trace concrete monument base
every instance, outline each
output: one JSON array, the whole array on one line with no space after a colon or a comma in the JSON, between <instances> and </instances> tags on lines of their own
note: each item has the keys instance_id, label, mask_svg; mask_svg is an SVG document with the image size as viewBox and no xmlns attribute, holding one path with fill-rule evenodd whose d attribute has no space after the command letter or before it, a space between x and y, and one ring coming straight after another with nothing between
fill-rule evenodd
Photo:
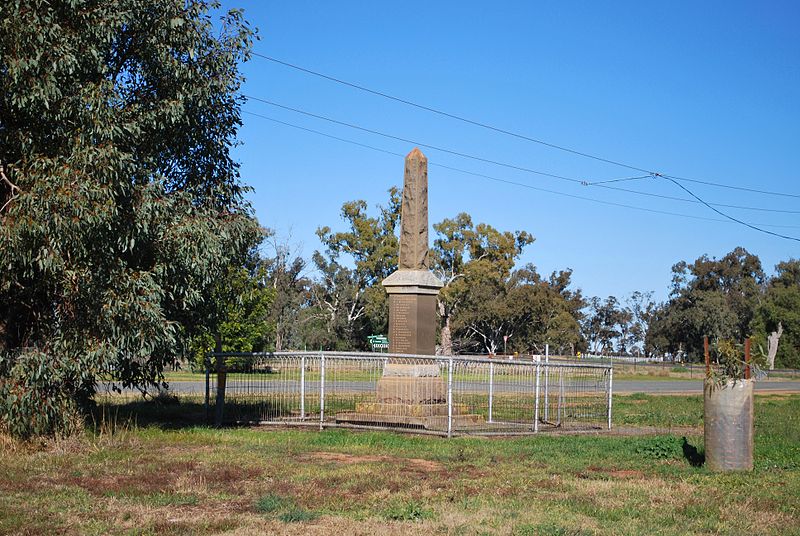
<instances>
[{"instance_id":1,"label":"concrete monument base","mask_svg":"<svg viewBox=\"0 0 800 536\"><path fill-rule=\"evenodd\" d=\"M433 364L390 364L385 365L382 377L377 381L377 401L388 405L393 404L397 405L401 404L412 405L446 403L446 388L443 380L440 375L439 365Z\"/></svg>"},{"instance_id":2,"label":"concrete monument base","mask_svg":"<svg viewBox=\"0 0 800 536\"><path fill-rule=\"evenodd\" d=\"M337 422L373 426L405 427L420 428L435 431L448 431L448 410L446 386L437 364L386 364L382 378L377 383L376 402L361 402L356 404L356 411L337 414ZM452 410L452 426L454 430L480 426L485 423L483 416L467 414L468 408L462 404L454 404Z\"/></svg>"},{"instance_id":3,"label":"concrete monument base","mask_svg":"<svg viewBox=\"0 0 800 536\"><path fill-rule=\"evenodd\" d=\"M439 432L447 432L447 404L436 404L444 408L444 415L401 415L353 412L349 413L340 413L336 415L336 422L366 426L381 426L403 428L419 428ZM481 415L456 415L454 406L453 411L453 430L456 431L482 427L487 423ZM373 409L368 405L357 409Z\"/></svg>"}]
</instances>

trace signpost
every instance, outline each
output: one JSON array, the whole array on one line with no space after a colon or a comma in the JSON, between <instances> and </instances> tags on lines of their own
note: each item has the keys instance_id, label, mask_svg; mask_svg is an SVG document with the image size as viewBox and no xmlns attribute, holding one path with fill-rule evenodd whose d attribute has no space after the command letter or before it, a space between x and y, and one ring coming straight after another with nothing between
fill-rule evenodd
<instances>
[{"instance_id":1,"label":"signpost","mask_svg":"<svg viewBox=\"0 0 800 536\"><path fill-rule=\"evenodd\" d=\"M367 337L373 351L383 352L388 351L389 345L389 341L387 336L383 335L371 335Z\"/></svg>"}]
</instances>

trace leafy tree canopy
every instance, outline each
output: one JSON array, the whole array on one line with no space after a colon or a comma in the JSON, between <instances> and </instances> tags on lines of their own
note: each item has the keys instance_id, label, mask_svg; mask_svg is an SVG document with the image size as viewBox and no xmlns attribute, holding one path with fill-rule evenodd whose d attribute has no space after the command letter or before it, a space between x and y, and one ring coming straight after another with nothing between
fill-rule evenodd
<instances>
[{"instance_id":1,"label":"leafy tree canopy","mask_svg":"<svg viewBox=\"0 0 800 536\"><path fill-rule=\"evenodd\" d=\"M764 296L756 309L751 329L759 354L770 353L770 336L773 340L774 347L770 357L775 360L771 364L779 368L785 367L800 368L800 260L792 259L779 263L776 267L776 274L770 280Z\"/></svg>"},{"instance_id":2,"label":"leafy tree canopy","mask_svg":"<svg viewBox=\"0 0 800 536\"><path fill-rule=\"evenodd\" d=\"M740 341L751 335L751 324L766 283L766 278L759 258L740 246L719 259L710 258L705 254L692 263L680 262L673 266L673 282L670 300L654 312L654 320L648 333L649 343L671 353L683 351L695 359L701 359L703 351L703 337L708 336L711 340L726 339Z\"/></svg>"},{"instance_id":3,"label":"leafy tree canopy","mask_svg":"<svg viewBox=\"0 0 800 536\"><path fill-rule=\"evenodd\" d=\"M237 165L230 154L240 122L239 63L247 58L254 34L237 10L226 13L216 27L209 11L219 6L200 0L104 0L39 3L9 0L0 4L0 273L0 413L8 423L25 419L24 410L36 398L47 400L54 381L66 400L86 403L100 374L110 373L127 385L142 385L157 381L163 367L182 350L187 325L204 322L215 307L208 299L216 275L243 261L246 252L260 240L260 231L244 198ZM54 428L56 420L45 415L35 432ZM45 371L32 377L30 369Z\"/></svg>"}]
</instances>

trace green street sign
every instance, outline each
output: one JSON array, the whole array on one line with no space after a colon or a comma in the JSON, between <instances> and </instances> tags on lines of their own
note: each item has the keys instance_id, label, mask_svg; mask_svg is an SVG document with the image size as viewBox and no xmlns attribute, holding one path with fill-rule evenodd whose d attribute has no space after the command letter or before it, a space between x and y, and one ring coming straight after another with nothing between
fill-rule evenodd
<instances>
[{"instance_id":1,"label":"green street sign","mask_svg":"<svg viewBox=\"0 0 800 536\"><path fill-rule=\"evenodd\" d=\"M367 337L373 351L384 350L388 350L389 346L389 342L388 338L384 335L371 335Z\"/></svg>"}]
</instances>

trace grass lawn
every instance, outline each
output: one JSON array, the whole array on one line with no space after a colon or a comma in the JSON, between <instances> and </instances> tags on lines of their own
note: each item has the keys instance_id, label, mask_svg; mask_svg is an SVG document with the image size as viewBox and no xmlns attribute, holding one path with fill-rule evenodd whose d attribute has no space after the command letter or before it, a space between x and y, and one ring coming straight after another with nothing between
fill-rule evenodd
<instances>
[{"instance_id":1,"label":"grass lawn","mask_svg":"<svg viewBox=\"0 0 800 536\"><path fill-rule=\"evenodd\" d=\"M130 404L113 408L100 430L40 447L15 445L0 436L0 533L49 534L338 534L516 534L521 535L626 534L800 534L800 395L757 395L755 472L748 474L713 474L697 464L696 446L702 451L702 397L649 395L615 396L613 421L620 431L643 425L674 430L656 435L550 435L497 439L463 437L455 439L335 429L321 432L299 430L242 428L218 430L191 424L199 409L192 405ZM136 424L126 423L127 414L137 412Z\"/></svg>"}]
</instances>

